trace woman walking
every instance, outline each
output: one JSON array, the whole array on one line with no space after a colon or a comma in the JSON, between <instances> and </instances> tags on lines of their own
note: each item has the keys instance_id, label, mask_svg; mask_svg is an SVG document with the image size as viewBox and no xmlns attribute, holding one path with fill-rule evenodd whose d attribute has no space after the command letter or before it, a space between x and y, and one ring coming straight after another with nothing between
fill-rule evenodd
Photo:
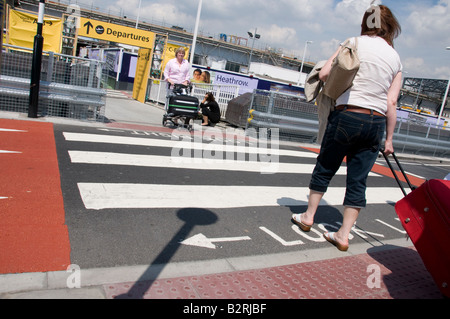
<instances>
[{"instance_id":1,"label":"woman walking","mask_svg":"<svg viewBox=\"0 0 450 319\"><path fill-rule=\"evenodd\" d=\"M402 83L402 66L399 55L395 52L393 41L401 32L401 28L396 18L388 7L381 5L371 7L364 15L361 27L361 34L357 40L357 50L360 63L360 67L353 82L353 86L336 99L336 110L329 115L327 127L316 165L313 171L309 187L310 191L307 211L301 214L292 214L292 220L304 231L309 231L314 221L314 216L321 200L342 161L346 156L347 170L346 191L343 203L344 209L342 227L336 232L328 232L324 234L325 239L336 246L340 250L345 252L348 248L348 237L361 209L366 206L366 181L380 150L383 136L386 129L385 151L387 155L393 153L393 135L396 122L396 112L397 100ZM333 60L339 52L339 48L321 70L319 76L322 81L326 82ZM354 37L351 41L355 43Z\"/></svg>"}]
</instances>

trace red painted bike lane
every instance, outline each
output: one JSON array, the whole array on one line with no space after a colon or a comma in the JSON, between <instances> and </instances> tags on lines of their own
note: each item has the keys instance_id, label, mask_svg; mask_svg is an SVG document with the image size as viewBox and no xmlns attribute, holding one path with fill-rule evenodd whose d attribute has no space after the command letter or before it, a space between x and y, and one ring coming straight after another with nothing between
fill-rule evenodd
<instances>
[{"instance_id":1,"label":"red painted bike lane","mask_svg":"<svg viewBox=\"0 0 450 319\"><path fill-rule=\"evenodd\" d=\"M65 225L65 215L53 129L53 124L40 122L0 119L0 274L65 270L70 263L70 245L67 225Z\"/></svg>"}]
</instances>

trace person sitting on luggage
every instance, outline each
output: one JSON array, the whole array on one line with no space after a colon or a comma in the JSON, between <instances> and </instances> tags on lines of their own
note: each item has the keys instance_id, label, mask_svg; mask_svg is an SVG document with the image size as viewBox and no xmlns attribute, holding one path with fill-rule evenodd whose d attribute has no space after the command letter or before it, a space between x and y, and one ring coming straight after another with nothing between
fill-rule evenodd
<instances>
[{"instance_id":1,"label":"person sitting on luggage","mask_svg":"<svg viewBox=\"0 0 450 319\"><path fill-rule=\"evenodd\" d=\"M201 104L200 105L203 118L203 122L202 125L205 126L209 125L210 122L215 124L219 122L220 120L220 110L219 106L211 92L207 92L209 93L206 93L204 98Z\"/></svg>"}]
</instances>

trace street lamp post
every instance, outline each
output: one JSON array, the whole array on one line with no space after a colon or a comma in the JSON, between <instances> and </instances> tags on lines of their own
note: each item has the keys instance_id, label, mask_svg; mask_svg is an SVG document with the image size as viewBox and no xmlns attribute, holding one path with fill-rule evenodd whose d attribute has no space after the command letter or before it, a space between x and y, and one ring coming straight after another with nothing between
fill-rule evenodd
<instances>
[{"instance_id":1,"label":"street lamp post","mask_svg":"<svg viewBox=\"0 0 450 319\"><path fill-rule=\"evenodd\" d=\"M300 82L302 74L304 63L305 58L308 44L310 44L314 42L312 41L306 41L305 44L302 60L301 66L300 69L299 79L297 85L298 87L300 84Z\"/></svg>"},{"instance_id":2,"label":"street lamp post","mask_svg":"<svg viewBox=\"0 0 450 319\"><path fill-rule=\"evenodd\" d=\"M139 21L140 14L141 4L141 0L139 0L138 12L136 21L136 25L135 27L137 30Z\"/></svg>"},{"instance_id":3,"label":"street lamp post","mask_svg":"<svg viewBox=\"0 0 450 319\"><path fill-rule=\"evenodd\" d=\"M437 121L437 128L438 126L439 125L442 114L443 111L446 103L447 96L449 91L450 83L450 78L449 78L447 86L445 93L443 97L443 99L439 114ZM446 50L450 50L450 47L447 47Z\"/></svg>"},{"instance_id":4,"label":"street lamp post","mask_svg":"<svg viewBox=\"0 0 450 319\"><path fill-rule=\"evenodd\" d=\"M40 81L42 59L43 45L44 39L42 35L43 30L44 16L45 4L45 0L40 0L39 7L37 25L37 32L34 38L33 54L32 59L32 65L31 76L30 89L29 100L28 117L33 118L37 118Z\"/></svg>"},{"instance_id":5,"label":"street lamp post","mask_svg":"<svg viewBox=\"0 0 450 319\"><path fill-rule=\"evenodd\" d=\"M199 22L201 13L202 5L202 0L199 0L199 1L196 20L194 32L193 40L190 52L190 64L192 67L195 51L196 41L197 37Z\"/></svg>"},{"instance_id":6,"label":"street lamp post","mask_svg":"<svg viewBox=\"0 0 450 319\"><path fill-rule=\"evenodd\" d=\"M249 72L251 61L252 56L254 47L255 39L259 39L261 35L257 34L257 28L255 28L255 30L254 34L250 32L247 32L251 39L252 38L253 38L251 51L250 54L249 58L248 67L247 73L250 73Z\"/></svg>"}]
</instances>

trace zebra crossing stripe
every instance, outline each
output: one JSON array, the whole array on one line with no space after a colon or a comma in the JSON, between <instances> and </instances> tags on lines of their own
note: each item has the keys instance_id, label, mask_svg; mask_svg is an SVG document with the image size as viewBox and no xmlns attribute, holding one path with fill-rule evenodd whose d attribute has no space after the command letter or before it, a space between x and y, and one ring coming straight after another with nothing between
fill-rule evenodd
<instances>
[{"instance_id":1,"label":"zebra crossing stripe","mask_svg":"<svg viewBox=\"0 0 450 319\"><path fill-rule=\"evenodd\" d=\"M181 156L168 156L146 155L117 153L105 152L77 151L69 151L69 155L73 164L74 163L116 165L174 168L212 170L244 171L248 172L277 173L311 174L314 168L314 164L305 164L256 161L225 160L221 159L185 157ZM342 167L338 170L337 175L346 175L346 167ZM369 173L373 176L381 176L377 174Z\"/></svg>"},{"instance_id":2,"label":"zebra crossing stripe","mask_svg":"<svg viewBox=\"0 0 450 319\"><path fill-rule=\"evenodd\" d=\"M308 187L283 187L249 186L185 185L143 184L113 183L77 183L85 208L96 210L112 208L178 208L187 207L220 208L252 207L267 206L290 206L307 205L309 191ZM379 204L394 203L404 197L398 186L394 188L384 187L371 187L366 190L367 204ZM330 187L319 205L342 205L346 187ZM208 196L203 196L199 200L200 194L208 194Z\"/></svg>"},{"instance_id":3,"label":"zebra crossing stripe","mask_svg":"<svg viewBox=\"0 0 450 319\"><path fill-rule=\"evenodd\" d=\"M305 158L316 158L317 154L310 152L290 150L280 149L270 149L272 148L263 149L256 147L238 145L234 145L210 143L207 142L201 143L186 141L169 140L150 138L134 137L130 137L115 135L91 134L87 133L76 133L64 132L63 135L67 141L87 142L96 143L104 143L139 146L163 147L209 151L237 152L248 153L253 153L268 154L272 154L282 156L293 156Z\"/></svg>"}]
</instances>

